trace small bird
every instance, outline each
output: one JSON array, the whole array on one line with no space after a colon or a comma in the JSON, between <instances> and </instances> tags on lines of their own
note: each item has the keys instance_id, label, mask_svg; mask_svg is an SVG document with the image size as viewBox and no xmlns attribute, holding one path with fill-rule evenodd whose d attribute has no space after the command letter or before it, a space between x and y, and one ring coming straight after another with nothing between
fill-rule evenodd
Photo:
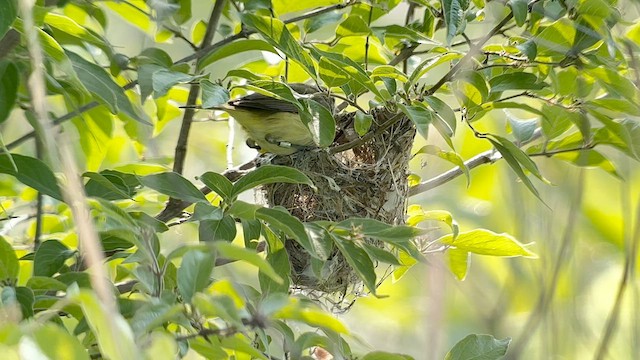
<instances>
[{"instance_id":1,"label":"small bird","mask_svg":"<svg viewBox=\"0 0 640 360\"><path fill-rule=\"evenodd\" d=\"M258 148L262 151L279 155L289 155L305 148L317 146L310 131L301 119L298 107L289 102L257 93L254 93L228 102L225 106L214 107L215 110L225 111L239 123L249 136L247 143L250 147ZM333 106L332 98L315 86L304 84L288 84L301 98L305 97L318 102L332 111Z\"/></svg>"}]
</instances>

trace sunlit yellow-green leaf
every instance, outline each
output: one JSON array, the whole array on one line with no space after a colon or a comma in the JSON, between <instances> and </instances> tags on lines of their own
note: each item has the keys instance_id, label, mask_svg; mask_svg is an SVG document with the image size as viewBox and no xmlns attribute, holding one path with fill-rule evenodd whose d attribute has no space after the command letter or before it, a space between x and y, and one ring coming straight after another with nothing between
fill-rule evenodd
<instances>
[{"instance_id":1,"label":"sunlit yellow-green leaf","mask_svg":"<svg viewBox=\"0 0 640 360\"><path fill-rule=\"evenodd\" d=\"M437 240L442 244L452 246L458 249L477 254L494 256L509 257L521 256L534 258L538 256L530 251L522 244L510 235L504 233L498 234L486 229L478 229L459 233L458 237L454 239L453 235L446 235Z\"/></svg>"},{"instance_id":2,"label":"sunlit yellow-green leaf","mask_svg":"<svg viewBox=\"0 0 640 360\"><path fill-rule=\"evenodd\" d=\"M446 250L446 255L449 268L459 281L465 280L467 273L470 262L470 254L468 251L456 248L450 248Z\"/></svg>"}]
</instances>

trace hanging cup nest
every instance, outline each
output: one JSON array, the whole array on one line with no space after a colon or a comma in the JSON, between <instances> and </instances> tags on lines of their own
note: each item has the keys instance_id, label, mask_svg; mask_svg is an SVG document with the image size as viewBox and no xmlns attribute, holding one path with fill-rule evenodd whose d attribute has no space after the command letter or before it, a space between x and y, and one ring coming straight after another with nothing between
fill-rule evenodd
<instances>
[{"instance_id":1,"label":"hanging cup nest","mask_svg":"<svg viewBox=\"0 0 640 360\"><path fill-rule=\"evenodd\" d=\"M354 217L375 219L390 224L402 224L406 210L408 163L415 134L415 127L409 119L403 116L386 129L382 126L391 119L400 116L383 109L377 109L371 113L374 119L370 131L376 134L372 139L354 148L334 154L324 151L300 151L288 156L278 156L271 160L273 164L290 166L303 172L313 181L317 190L305 185L280 183L267 185L262 188L262 195L269 206L282 206L302 221L340 221ZM362 282L337 249L332 252L322 271L322 276L313 275L310 256L296 241L287 241L285 245L292 265L291 276L294 289L300 290L307 294L323 297L339 294L354 295L362 288ZM355 112L336 116L338 131L333 146L344 144L359 138L354 129ZM364 240L379 247L384 245L370 239Z\"/></svg>"}]
</instances>

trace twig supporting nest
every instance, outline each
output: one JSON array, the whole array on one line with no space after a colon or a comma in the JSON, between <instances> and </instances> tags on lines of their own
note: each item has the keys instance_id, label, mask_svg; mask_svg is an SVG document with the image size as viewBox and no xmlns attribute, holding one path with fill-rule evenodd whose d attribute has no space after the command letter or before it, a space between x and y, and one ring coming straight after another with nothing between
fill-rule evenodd
<instances>
[{"instance_id":1,"label":"twig supporting nest","mask_svg":"<svg viewBox=\"0 0 640 360\"><path fill-rule=\"evenodd\" d=\"M330 154L326 151L302 151L289 156L280 156L273 159L272 163L296 168L306 174L316 184L317 192L305 185L285 184L266 185L262 190L268 206L283 206L302 221L314 221L318 220L339 221L355 217L376 219L391 224L402 224L405 212L408 189L407 172L415 130L411 121L403 116L399 121L369 141L355 148L336 154ZM327 259L320 277L312 271L310 255L294 241L286 241L286 247L292 266L292 280L295 287L301 290L329 295L339 293L346 294L353 293L361 284L357 276L337 250ZM355 113L350 113L337 117L338 129L335 144L339 145L356 139L357 135L353 126ZM383 109L373 111L374 123L371 128L373 132L395 114ZM367 239L372 244L383 246Z\"/></svg>"}]
</instances>

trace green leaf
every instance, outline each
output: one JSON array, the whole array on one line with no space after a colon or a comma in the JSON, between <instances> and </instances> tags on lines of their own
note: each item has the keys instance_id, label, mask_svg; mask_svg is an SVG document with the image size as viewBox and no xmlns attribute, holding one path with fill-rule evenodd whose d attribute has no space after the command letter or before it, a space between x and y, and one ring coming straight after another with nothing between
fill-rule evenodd
<instances>
[{"instance_id":1,"label":"green leaf","mask_svg":"<svg viewBox=\"0 0 640 360\"><path fill-rule=\"evenodd\" d=\"M305 174L298 170L287 166L271 165L264 165L247 174L235 183L229 198L234 198L243 192L261 185L276 183L305 184L312 187L314 186L312 182Z\"/></svg>"},{"instance_id":2,"label":"green leaf","mask_svg":"<svg viewBox=\"0 0 640 360\"><path fill-rule=\"evenodd\" d=\"M192 215L189 219L189 221L214 220L221 220L224 214L223 210L219 207L215 206L205 202L199 202L195 204L194 211Z\"/></svg>"},{"instance_id":3,"label":"green leaf","mask_svg":"<svg viewBox=\"0 0 640 360\"><path fill-rule=\"evenodd\" d=\"M238 352L250 355L250 359L257 359L268 360L268 358L260 351L254 347L252 340L243 335L239 334L233 335L222 338L221 343L221 347Z\"/></svg>"},{"instance_id":4,"label":"green leaf","mask_svg":"<svg viewBox=\"0 0 640 360\"><path fill-rule=\"evenodd\" d=\"M534 60L537 56L537 47L536 42L532 39L530 39L520 44L516 45L516 48L520 50L522 54L526 56L529 60Z\"/></svg>"},{"instance_id":5,"label":"green leaf","mask_svg":"<svg viewBox=\"0 0 640 360\"><path fill-rule=\"evenodd\" d=\"M209 80L203 79L200 82L202 94L202 108L210 108L224 104L228 102L230 98L228 90L220 85L212 83Z\"/></svg>"},{"instance_id":6,"label":"green leaf","mask_svg":"<svg viewBox=\"0 0 640 360\"><path fill-rule=\"evenodd\" d=\"M381 65L373 69L371 77L374 81L378 78L389 78L397 80L403 82L403 83L408 81L408 77L398 69L392 66L388 65Z\"/></svg>"},{"instance_id":7,"label":"green leaf","mask_svg":"<svg viewBox=\"0 0 640 360\"><path fill-rule=\"evenodd\" d=\"M351 15L346 19L339 24L336 30L336 36L341 37L369 35L371 32L371 30L365 21L359 16Z\"/></svg>"},{"instance_id":8,"label":"green leaf","mask_svg":"<svg viewBox=\"0 0 640 360\"><path fill-rule=\"evenodd\" d=\"M528 10L528 0L509 0L508 4L509 4L512 10L513 16L518 27L522 27L526 21Z\"/></svg>"},{"instance_id":9,"label":"green leaf","mask_svg":"<svg viewBox=\"0 0 640 360\"><path fill-rule=\"evenodd\" d=\"M289 237L295 240L313 256L317 256L315 249L309 238L304 226L300 220L286 212L276 209L266 208L262 208L256 211L256 218L262 220L275 230L281 231Z\"/></svg>"},{"instance_id":10,"label":"green leaf","mask_svg":"<svg viewBox=\"0 0 640 360\"><path fill-rule=\"evenodd\" d=\"M319 75L320 77L327 87L331 88L334 87L339 87L348 83L351 79L348 73L341 68L337 63L326 57L322 56L320 59L318 67L319 69Z\"/></svg>"},{"instance_id":11,"label":"green leaf","mask_svg":"<svg viewBox=\"0 0 640 360\"><path fill-rule=\"evenodd\" d=\"M515 118L509 111L505 109L504 112L507 118L509 126L514 136L519 143L526 142L532 139L534 135L539 123L538 119L523 120Z\"/></svg>"},{"instance_id":12,"label":"green leaf","mask_svg":"<svg viewBox=\"0 0 640 360\"><path fill-rule=\"evenodd\" d=\"M229 242L233 241L237 233L235 221L231 216L226 215L219 220L201 220L198 229L199 237L199 241L203 242L220 241L224 241Z\"/></svg>"},{"instance_id":13,"label":"green leaf","mask_svg":"<svg viewBox=\"0 0 640 360\"><path fill-rule=\"evenodd\" d=\"M5 121L13 109L13 107L17 97L17 93L20 82L18 67L12 62L6 61L0 61L0 124ZM2 10L0 10L0 22L2 15ZM11 4L10 0L7 4ZM4 5L0 5L1 8ZM2 36L0 33L0 39Z\"/></svg>"},{"instance_id":14,"label":"green leaf","mask_svg":"<svg viewBox=\"0 0 640 360\"><path fill-rule=\"evenodd\" d=\"M64 291L67 289L67 285L60 281L50 277L46 276L31 276L27 282L26 286L34 291L34 293L40 292L51 291Z\"/></svg>"},{"instance_id":15,"label":"green leaf","mask_svg":"<svg viewBox=\"0 0 640 360\"><path fill-rule=\"evenodd\" d=\"M203 201L207 201L203 193L190 182L180 175L174 172L166 172L164 173L154 174L140 177L140 182L145 186L172 197L193 203Z\"/></svg>"},{"instance_id":16,"label":"green leaf","mask_svg":"<svg viewBox=\"0 0 640 360\"><path fill-rule=\"evenodd\" d=\"M335 225L335 229L340 229L359 234L366 237L371 237L383 241L396 244L407 242L417 236L423 235L427 231L412 226L396 225L390 225L374 219L362 218L353 218L342 221Z\"/></svg>"},{"instance_id":17,"label":"green leaf","mask_svg":"<svg viewBox=\"0 0 640 360\"><path fill-rule=\"evenodd\" d=\"M73 256L75 252L57 240L48 240L43 242L42 242L35 254L34 261L34 276L52 276L62 268L66 260Z\"/></svg>"},{"instance_id":18,"label":"green leaf","mask_svg":"<svg viewBox=\"0 0 640 360\"><path fill-rule=\"evenodd\" d=\"M464 3L468 6L469 1L451 0L442 0L442 6L444 15L444 19L446 28L446 36L447 44L451 44L451 41L455 35L457 35L459 30L462 28L464 17L464 11L467 9L462 7Z\"/></svg>"},{"instance_id":19,"label":"green leaf","mask_svg":"<svg viewBox=\"0 0 640 360\"><path fill-rule=\"evenodd\" d=\"M72 336L69 332L57 325L51 323L47 323L42 326L38 327L32 332L32 336L42 353L50 359L86 360L90 359L89 353L76 337Z\"/></svg>"},{"instance_id":20,"label":"green leaf","mask_svg":"<svg viewBox=\"0 0 640 360\"><path fill-rule=\"evenodd\" d=\"M466 277L470 263L470 252L461 249L455 248L449 248L446 252L447 259L449 268L459 281L463 281Z\"/></svg>"},{"instance_id":21,"label":"green leaf","mask_svg":"<svg viewBox=\"0 0 640 360\"><path fill-rule=\"evenodd\" d=\"M470 176L469 171L463 160L460 155L455 152L451 151L445 151L434 145L425 145L416 152L416 154L427 154L431 155L436 156L455 165L457 165L464 174L467 180L467 187L470 183Z\"/></svg>"},{"instance_id":22,"label":"green leaf","mask_svg":"<svg viewBox=\"0 0 640 360\"><path fill-rule=\"evenodd\" d=\"M168 69L158 69L155 71L153 71L151 78L152 82L152 86L154 93L154 98L159 98L167 94L168 91L174 86L180 83L185 83L190 82L198 78L200 76L194 76L177 71L173 71Z\"/></svg>"},{"instance_id":23,"label":"green leaf","mask_svg":"<svg viewBox=\"0 0 640 360\"><path fill-rule=\"evenodd\" d=\"M373 245L368 244L366 243L362 243L361 246L372 260L378 261L397 266L401 266L402 265L396 256L391 252Z\"/></svg>"},{"instance_id":24,"label":"green leaf","mask_svg":"<svg viewBox=\"0 0 640 360\"><path fill-rule=\"evenodd\" d=\"M313 55L318 59L325 57L327 62L330 62L335 65L332 71L338 71L342 74L348 74L348 76L360 86L370 91L375 95L381 98L383 97L368 74L362 67L362 66L347 56L339 53L326 52L313 47L311 49Z\"/></svg>"},{"instance_id":25,"label":"green leaf","mask_svg":"<svg viewBox=\"0 0 640 360\"><path fill-rule=\"evenodd\" d=\"M243 261L257 267L260 271L262 273L270 278L277 283L281 284L283 280L280 275L278 275L271 265L253 250L248 249L236 246L232 244L223 242L216 242L214 245L220 256L226 259Z\"/></svg>"},{"instance_id":26,"label":"green leaf","mask_svg":"<svg viewBox=\"0 0 640 360\"><path fill-rule=\"evenodd\" d=\"M458 80L455 81L453 85L454 92L460 101L462 106L466 107L470 110L481 105L486 101L489 94L489 90L486 82L484 78L479 72L473 71L469 71L460 75Z\"/></svg>"},{"instance_id":27,"label":"green leaf","mask_svg":"<svg viewBox=\"0 0 640 360\"><path fill-rule=\"evenodd\" d=\"M54 174L45 163L35 158L17 154L12 154L2 153L0 156L0 173L8 174L13 176L22 183L33 188L38 191L55 199L62 201L63 199Z\"/></svg>"},{"instance_id":28,"label":"green leaf","mask_svg":"<svg viewBox=\"0 0 640 360\"><path fill-rule=\"evenodd\" d=\"M23 318L28 318L33 317L34 313L35 296L33 292L30 288L22 286L17 287L13 288L15 292L15 298L20 306L21 312Z\"/></svg>"},{"instance_id":29,"label":"green leaf","mask_svg":"<svg viewBox=\"0 0 640 360\"><path fill-rule=\"evenodd\" d=\"M505 257L512 257L519 256L536 258L537 256L511 236L507 234L498 234L485 229L478 229L466 232L461 232L455 239L451 234L441 237L438 241L445 245L453 246L458 249L481 255L485 255Z\"/></svg>"},{"instance_id":30,"label":"green leaf","mask_svg":"<svg viewBox=\"0 0 640 360\"><path fill-rule=\"evenodd\" d=\"M326 312L317 307L314 303L304 302L297 298L290 297L287 299L288 303L275 312L272 316L276 319L284 319L298 321L313 327L317 327L331 331L340 334L348 334L349 332L344 324Z\"/></svg>"},{"instance_id":31,"label":"green leaf","mask_svg":"<svg viewBox=\"0 0 640 360\"><path fill-rule=\"evenodd\" d=\"M389 39L398 40L404 42L411 42L421 44L441 44L436 42L429 37L424 35L423 34L408 27L402 26L397 24L394 24L381 27L373 27L372 29L377 36L382 40L384 39L389 40Z\"/></svg>"},{"instance_id":32,"label":"green leaf","mask_svg":"<svg viewBox=\"0 0 640 360\"><path fill-rule=\"evenodd\" d=\"M9 29L17 16L17 0L9 0L7 1L3 1L0 5L0 39L2 39Z\"/></svg>"},{"instance_id":33,"label":"green leaf","mask_svg":"<svg viewBox=\"0 0 640 360\"><path fill-rule=\"evenodd\" d=\"M313 134L315 143L317 143L319 147L327 147L332 144L335 138L336 127L335 120L330 109L329 109L319 102L311 99L303 100L303 103L308 104L308 109L314 121L310 124L311 133Z\"/></svg>"},{"instance_id":34,"label":"green leaf","mask_svg":"<svg viewBox=\"0 0 640 360\"><path fill-rule=\"evenodd\" d=\"M226 201L230 201L233 191L233 185L230 180L218 173L212 172L207 172L199 177L199 180L203 182L208 188L212 190L220 196Z\"/></svg>"},{"instance_id":35,"label":"green leaf","mask_svg":"<svg viewBox=\"0 0 640 360\"><path fill-rule=\"evenodd\" d=\"M317 77L313 60L297 41L289 31L285 25L281 20L275 18L256 15L245 12L242 16L242 23L254 29L259 33L264 36L269 43L284 53L290 58L298 62L302 67L313 78Z\"/></svg>"},{"instance_id":36,"label":"green leaf","mask_svg":"<svg viewBox=\"0 0 640 360\"><path fill-rule=\"evenodd\" d=\"M442 125L436 127L443 137L451 137L454 135L457 125L456 117L454 112L449 105L445 102L434 96L429 96L425 98L425 102L435 111L436 115L434 119L434 126L439 123L442 123ZM446 128L445 132L440 131L440 127Z\"/></svg>"},{"instance_id":37,"label":"green leaf","mask_svg":"<svg viewBox=\"0 0 640 360\"><path fill-rule=\"evenodd\" d=\"M559 159L569 162L577 166L591 168L599 168L614 176L619 179L623 179L618 173L613 163L599 152L592 149L579 151L559 153L554 155L553 157Z\"/></svg>"},{"instance_id":38,"label":"green leaf","mask_svg":"<svg viewBox=\"0 0 640 360\"><path fill-rule=\"evenodd\" d=\"M544 88L546 84L538 82L537 76L531 73L521 72L515 72L513 73L501 74L490 79L489 83L492 94L493 93L501 92L511 90L538 90Z\"/></svg>"},{"instance_id":39,"label":"green leaf","mask_svg":"<svg viewBox=\"0 0 640 360\"><path fill-rule=\"evenodd\" d=\"M499 341L490 335L482 335L472 334L467 336L456 344L445 356L445 360L476 360L480 359L485 360L497 360L502 358L506 353L512 338L506 338Z\"/></svg>"},{"instance_id":40,"label":"green leaf","mask_svg":"<svg viewBox=\"0 0 640 360\"><path fill-rule=\"evenodd\" d=\"M425 140L428 139L428 134L429 126L433 121L435 117L435 113L422 104L418 103L415 105L409 105L409 106L399 103L398 106L402 111L415 125L418 132Z\"/></svg>"},{"instance_id":41,"label":"green leaf","mask_svg":"<svg viewBox=\"0 0 640 360\"><path fill-rule=\"evenodd\" d=\"M410 356L396 353L392 353L381 351L374 351L367 354L360 359L363 360L413 360L414 358Z\"/></svg>"},{"instance_id":42,"label":"green leaf","mask_svg":"<svg viewBox=\"0 0 640 360\"><path fill-rule=\"evenodd\" d=\"M0 282L7 282L13 284L17 281L17 277L20 269L18 259L13 248L4 238L5 237L0 236Z\"/></svg>"},{"instance_id":43,"label":"green leaf","mask_svg":"<svg viewBox=\"0 0 640 360\"><path fill-rule=\"evenodd\" d=\"M147 116L143 113L139 113L132 105L122 88L112 80L112 78L99 66L82 58L82 57L67 50L66 54L73 64L73 68L77 74L81 82L97 101L108 108L112 114L123 114L132 119L144 124L150 125Z\"/></svg>"},{"instance_id":44,"label":"green leaf","mask_svg":"<svg viewBox=\"0 0 640 360\"><path fill-rule=\"evenodd\" d=\"M326 25L333 24L338 24L341 19L343 18L344 14L339 11L332 11L321 14L305 19L303 24L303 28L306 33L310 33L314 32L318 30Z\"/></svg>"},{"instance_id":45,"label":"green leaf","mask_svg":"<svg viewBox=\"0 0 640 360\"><path fill-rule=\"evenodd\" d=\"M335 244L347 261L351 268L355 270L358 275L363 281L365 285L371 292L374 296L379 297L376 293L376 286L377 288L375 268L371 259L365 250L355 244L354 241L332 234L332 238Z\"/></svg>"},{"instance_id":46,"label":"green leaf","mask_svg":"<svg viewBox=\"0 0 640 360\"><path fill-rule=\"evenodd\" d=\"M446 62L462 58L464 55L460 53L450 52L445 53L437 55L431 58L429 58L420 63L410 75L409 80L405 85L405 90L408 91L412 85L416 84L418 80L422 78L425 74L435 67Z\"/></svg>"},{"instance_id":47,"label":"green leaf","mask_svg":"<svg viewBox=\"0 0 640 360\"><path fill-rule=\"evenodd\" d=\"M83 177L86 177L90 179L86 184L85 189L87 196L98 197L108 200L130 199L133 194L131 190L127 185L119 176L106 173L105 175L92 172L83 173Z\"/></svg>"},{"instance_id":48,"label":"green leaf","mask_svg":"<svg viewBox=\"0 0 640 360\"><path fill-rule=\"evenodd\" d=\"M194 294L206 288L211 282L211 276L215 262L214 258L210 254L197 250L189 250L182 258L181 266L177 269L178 290L186 302L190 302Z\"/></svg>"},{"instance_id":49,"label":"green leaf","mask_svg":"<svg viewBox=\"0 0 640 360\"><path fill-rule=\"evenodd\" d=\"M564 57L573 46L573 42L576 32L574 25L574 22L565 17L558 20L543 29L540 33L535 36L534 40L536 44L537 51L537 55L544 55L560 57Z\"/></svg>"},{"instance_id":50,"label":"green leaf","mask_svg":"<svg viewBox=\"0 0 640 360\"><path fill-rule=\"evenodd\" d=\"M489 138L488 139L501 154L503 157L518 176L534 195L540 199L538 191L535 188L533 184L526 175L522 169L521 165L542 181L546 182L538 170L537 166L530 157L510 141L504 138L495 135L496 140Z\"/></svg>"},{"instance_id":51,"label":"green leaf","mask_svg":"<svg viewBox=\"0 0 640 360\"><path fill-rule=\"evenodd\" d=\"M290 286L289 276L285 275L291 273L291 263L287 252L283 247L274 251L270 246L269 251L266 257L266 260L271 266L277 274L283 274L283 281L279 282L274 281L270 276L260 271L258 277L260 284L260 288L263 294L280 293L288 293Z\"/></svg>"},{"instance_id":52,"label":"green leaf","mask_svg":"<svg viewBox=\"0 0 640 360\"><path fill-rule=\"evenodd\" d=\"M354 122L354 128L360 136L364 136L369 130L372 124L373 120L373 115L364 113L362 111L358 110L355 115Z\"/></svg>"},{"instance_id":53,"label":"green leaf","mask_svg":"<svg viewBox=\"0 0 640 360\"><path fill-rule=\"evenodd\" d=\"M96 339L101 355L110 359L132 359L137 358L139 354L135 345L133 333L129 325L119 312L113 313L105 311L104 306L94 293L90 290L71 287L67 294L69 300L80 305L87 321Z\"/></svg>"}]
</instances>

